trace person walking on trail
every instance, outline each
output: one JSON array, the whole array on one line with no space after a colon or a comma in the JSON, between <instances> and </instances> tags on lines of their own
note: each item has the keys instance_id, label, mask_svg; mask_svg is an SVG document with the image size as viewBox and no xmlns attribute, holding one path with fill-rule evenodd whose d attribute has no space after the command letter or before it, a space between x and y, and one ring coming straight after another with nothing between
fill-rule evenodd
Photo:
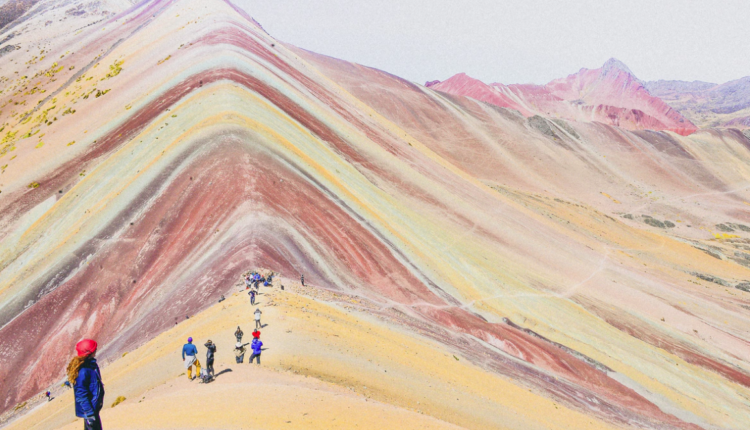
<instances>
[{"instance_id":1,"label":"person walking on trail","mask_svg":"<svg viewBox=\"0 0 750 430\"><path fill-rule=\"evenodd\" d=\"M217 349L216 348L215 344L213 344L211 340L208 340L206 344L204 345L207 349L206 364L206 373L212 378L215 374L213 364L214 366L214 356Z\"/></svg>"},{"instance_id":2,"label":"person walking on trail","mask_svg":"<svg viewBox=\"0 0 750 430\"><path fill-rule=\"evenodd\" d=\"M252 283L249 275L245 277L245 281L246 289L249 289L251 287Z\"/></svg>"},{"instance_id":3,"label":"person walking on trail","mask_svg":"<svg viewBox=\"0 0 750 430\"><path fill-rule=\"evenodd\" d=\"M102 430L102 425L100 417L100 412L103 406L105 393L100 371L95 358L98 345L95 340L85 339L76 344L76 355L69 363L66 370L68 381L74 386L75 408L76 416L84 419L84 430Z\"/></svg>"},{"instance_id":4,"label":"person walking on trail","mask_svg":"<svg viewBox=\"0 0 750 430\"><path fill-rule=\"evenodd\" d=\"M48 401L51 401L52 400L51 393L50 391L46 391L45 395Z\"/></svg>"},{"instance_id":5,"label":"person walking on trail","mask_svg":"<svg viewBox=\"0 0 750 430\"><path fill-rule=\"evenodd\" d=\"M260 365L260 362L261 348L263 344L258 337L254 338L251 344L252 353L249 360L249 364L252 364L253 360L257 357L257 364Z\"/></svg>"},{"instance_id":6,"label":"person walking on trail","mask_svg":"<svg viewBox=\"0 0 750 430\"><path fill-rule=\"evenodd\" d=\"M254 305L255 303L256 293L254 290L250 290L250 292L248 293L250 296L251 305Z\"/></svg>"},{"instance_id":7,"label":"person walking on trail","mask_svg":"<svg viewBox=\"0 0 750 430\"><path fill-rule=\"evenodd\" d=\"M304 286L305 286L304 275L303 273L300 277L301 285Z\"/></svg>"},{"instance_id":8,"label":"person walking on trail","mask_svg":"<svg viewBox=\"0 0 750 430\"><path fill-rule=\"evenodd\" d=\"M195 366L196 370L196 377L200 375L201 368L200 363L197 358L197 347L192 344L192 337L189 337L186 344L183 347L182 352L182 356L189 380L193 380L192 373L192 367Z\"/></svg>"},{"instance_id":9,"label":"person walking on trail","mask_svg":"<svg viewBox=\"0 0 750 430\"><path fill-rule=\"evenodd\" d=\"M256 331L258 328L262 328L261 323L261 316L262 312L257 307L254 313L255 322L256 326L255 325Z\"/></svg>"},{"instance_id":10,"label":"person walking on trail","mask_svg":"<svg viewBox=\"0 0 750 430\"><path fill-rule=\"evenodd\" d=\"M261 332L256 329L252 332L253 339L254 338L259 338L261 333Z\"/></svg>"},{"instance_id":11,"label":"person walking on trail","mask_svg":"<svg viewBox=\"0 0 750 430\"><path fill-rule=\"evenodd\" d=\"M237 329L234 334L237 340L237 342L241 342L244 333L241 329L239 325L237 328Z\"/></svg>"},{"instance_id":12,"label":"person walking on trail","mask_svg":"<svg viewBox=\"0 0 750 430\"><path fill-rule=\"evenodd\" d=\"M249 343L242 344L241 342L237 342L235 346L235 350L234 350L236 358L236 362L239 363L243 363L246 350L245 346L249 345Z\"/></svg>"}]
</instances>

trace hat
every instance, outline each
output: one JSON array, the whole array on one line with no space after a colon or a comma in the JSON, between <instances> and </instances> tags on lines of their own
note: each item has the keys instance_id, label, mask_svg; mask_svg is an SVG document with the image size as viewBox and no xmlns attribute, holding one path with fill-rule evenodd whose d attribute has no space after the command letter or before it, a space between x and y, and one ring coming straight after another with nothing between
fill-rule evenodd
<instances>
[{"instance_id":1,"label":"hat","mask_svg":"<svg viewBox=\"0 0 750 430\"><path fill-rule=\"evenodd\" d=\"M89 339L84 339L76 344L76 351L78 356L81 357L89 355L95 353L97 349L98 345L96 341Z\"/></svg>"},{"instance_id":2,"label":"hat","mask_svg":"<svg viewBox=\"0 0 750 430\"><path fill-rule=\"evenodd\" d=\"M193 337L188 337L187 341L189 342L187 343L191 343L193 339L191 338Z\"/></svg>"},{"instance_id":3,"label":"hat","mask_svg":"<svg viewBox=\"0 0 750 430\"><path fill-rule=\"evenodd\" d=\"M237 342L235 346L237 347L235 348L241 348L242 346L241 342Z\"/></svg>"}]
</instances>

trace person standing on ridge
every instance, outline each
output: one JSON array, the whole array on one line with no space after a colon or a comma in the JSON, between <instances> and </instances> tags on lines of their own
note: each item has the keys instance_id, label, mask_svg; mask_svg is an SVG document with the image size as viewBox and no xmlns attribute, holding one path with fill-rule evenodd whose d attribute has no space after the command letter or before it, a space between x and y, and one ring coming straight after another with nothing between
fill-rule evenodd
<instances>
[{"instance_id":1,"label":"person standing on ridge","mask_svg":"<svg viewBox=\"0 0 750 430\"><path fill-rule=\"evenodd\" d=\"M254 290L250 290L250 292L248 293L250 296L251 305L254 305L255 303L256 292Z\"/></svg>"},{"instance_id":2,"label":"person standing on ridge","mask_svg":"<svg viewBox=\"0 0 750 430\"><path fill-rule=\"evenodd\" d=\"M257 357L257 364L260 365L260 362L261 348L264 344L260 341L259 337L255 337L252 342L251 345L252 353L249 360L249 364L252 364L253 360Z\"/></svg>"},{"instance_id":3,"label":"person standing on ridge","mask_svg":"<svg viewBox=\"0 0 750 430\"><path fill-rule=\"evenodd\" d=\"M213 368L214 360L214 355L216 351L216 346L209 339L205 345L204 345L207 349L206 368L206 372L210 377L214 377L214 366Z\"/></svg>"},{"instance_id":4,"label":"person standing on ridge","mask_svg":"<svg viewBox=\"0 0 750 430\"><path fill-rule=\"evenodd\" d=\"M237 342L241 342L244 333L241 329L239 325L237 328L237 329L234 334L237 340Z\"/></svg>"},{"instance_id":5,"label":"person standing on ridge","mask_svg":"<svg viewBox=\"0 0 750 430\"><path fill-rule=\"evenodd\" d=\"M245 346L249 344L248 343L242 344L241 342L237 342L235 348L236 363L243 363L246 350Z\"/></svg>"},{"instance_id":6,"label":"person standing on ridge","mask_svg":"<svg viewBox=\"0 0 750 430\"><path fill-rule=\"evenodd\" d=\"M103 405L105 393L100 371L95 358L98 345L94 340L84 339L76 344L76 356L71 360L66 369L67 379L74 387L75 407L76 416L84 419L84 430L102 430L102 423L99 415Z\"/></svg>"},{"instance_id":7,"label":"person standing on ridge","mask_svg":"<svg viewBox=\"0 0 750 430\"><path fill-rule=\"evenodd\" d=\"M258 309L257 307L254 313L255 322L256 326L256 331L258 328L262 328L261 323L261 316L262 312Z\"/></svg>"},{"instance_id":8,"label":"person standing on ridge","mask_svg":"<svg viewBox=\"0 0 750 430\"><path fill-rule=\"evenodd\" d=\"M301 285L304 286L305 286L304 278L304 274L303 273L300 277Z\"/></svg>"},{"instance_id":9,"label":"person standing on ridge","mask_svg":"<svg viewBox=\"0 0 750 430\"><path fill-rule=\"evenodd\" d=\"M192 373L192 368L194 364L196 371L196 377L200 375L200 371L201 367L199 362L197 358L197 350L196 346L192 344L192 337L189 337L186 344L183 347L182 351L182 355L189 380L193 380Z\"/></svg>"}]
</instances>

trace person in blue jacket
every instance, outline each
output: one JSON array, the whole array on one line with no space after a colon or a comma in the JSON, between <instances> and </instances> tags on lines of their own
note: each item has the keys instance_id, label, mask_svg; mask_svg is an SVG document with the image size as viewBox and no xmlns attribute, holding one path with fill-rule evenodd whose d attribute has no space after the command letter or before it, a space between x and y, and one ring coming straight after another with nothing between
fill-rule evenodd
<instances>
[{"instance_id":1,"label":"person in blue jacket","mask_svg":"<svg viewBox=\"0 0 750 430\"><path fill-rule=\"evenodd\" d=\"M262 341L260 341L259 337L255 337L254 338L251 344L252 353L249 360L249 364L252 364L253 360L257 357L257 364L260 365L260 362L261 348L263 345ZM259 332L258 335L259 336Z\"/></svg>"},{"instance_id":2,"label":"person in blue jacket","mask_svg":"<svg viewBox=\"0 0 750 430\"><path fill-rule=\"evenodd\" d=\"M187 341L189 342L183 346L182 353L182 358L186 367L189 380L193 380L192 373L192 368L194 364L196 371L196 377L200 376L201 367L199 362L197 358L197 350L196 346L192 344L192 337L189 337Z\"/></svg>"},{"instance_id":3,"label":"person in blue jacket","mask_svg":"<svg viewBox=\"0 0 750 430\"><path fill-rule=\"evenodd\" d=\"M75 401L75 415L84 419L84 430L102 430L102 425L100 417L100 412L103 406L105 392L100 371L95 358L98 345L95 340L85 339L77 343L76 348L77 356L72 359L67 368L67 379L73 385Z\"/></svg>"}]
</instances>

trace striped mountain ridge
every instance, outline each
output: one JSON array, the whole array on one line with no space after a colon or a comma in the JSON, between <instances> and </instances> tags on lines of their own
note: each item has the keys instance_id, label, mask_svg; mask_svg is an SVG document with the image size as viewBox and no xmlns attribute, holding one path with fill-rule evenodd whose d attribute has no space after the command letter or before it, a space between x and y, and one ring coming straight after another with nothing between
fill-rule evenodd
<instances>
[{"instance_id":1,"label":"striped mountain ridge","mask_svg":"<svg viewBox=\"0 0 750 430\"><path fill-rule=\"evenodd\" d=\"M84 336L99 339L101 361L113 360L164 333L232 291L241 272L264 266L293 279L300 273L316 288L377 303L376 314L468 361L482 371L530 391L539 399L586 417L592 428L708 429L741 427L750 413L750 348L746 310L750 297L741 287L750 276L742 247L750 237L747 185L750 174L750 139L735 130L702 130L679 134L533 116L412 83L387 73L307 51L273 39L250 15L227 0L144 0L105 18L89 16L90 23L57 39L43 39L33 26L13 37L23 48L3 56L0 101L0 378L0 409L7 411L60 380L75 343ZM505 415L472 414L472 405L454 405L464 412L440 418L466 428L499 428ZM533 416L517 428L582 428ZM554 85L560 93L578 88L568 81ZM57 21L47 31L60 31L65 22ZM47 22L42 12L31 23Z\"/></svg>"}]
</instances>

